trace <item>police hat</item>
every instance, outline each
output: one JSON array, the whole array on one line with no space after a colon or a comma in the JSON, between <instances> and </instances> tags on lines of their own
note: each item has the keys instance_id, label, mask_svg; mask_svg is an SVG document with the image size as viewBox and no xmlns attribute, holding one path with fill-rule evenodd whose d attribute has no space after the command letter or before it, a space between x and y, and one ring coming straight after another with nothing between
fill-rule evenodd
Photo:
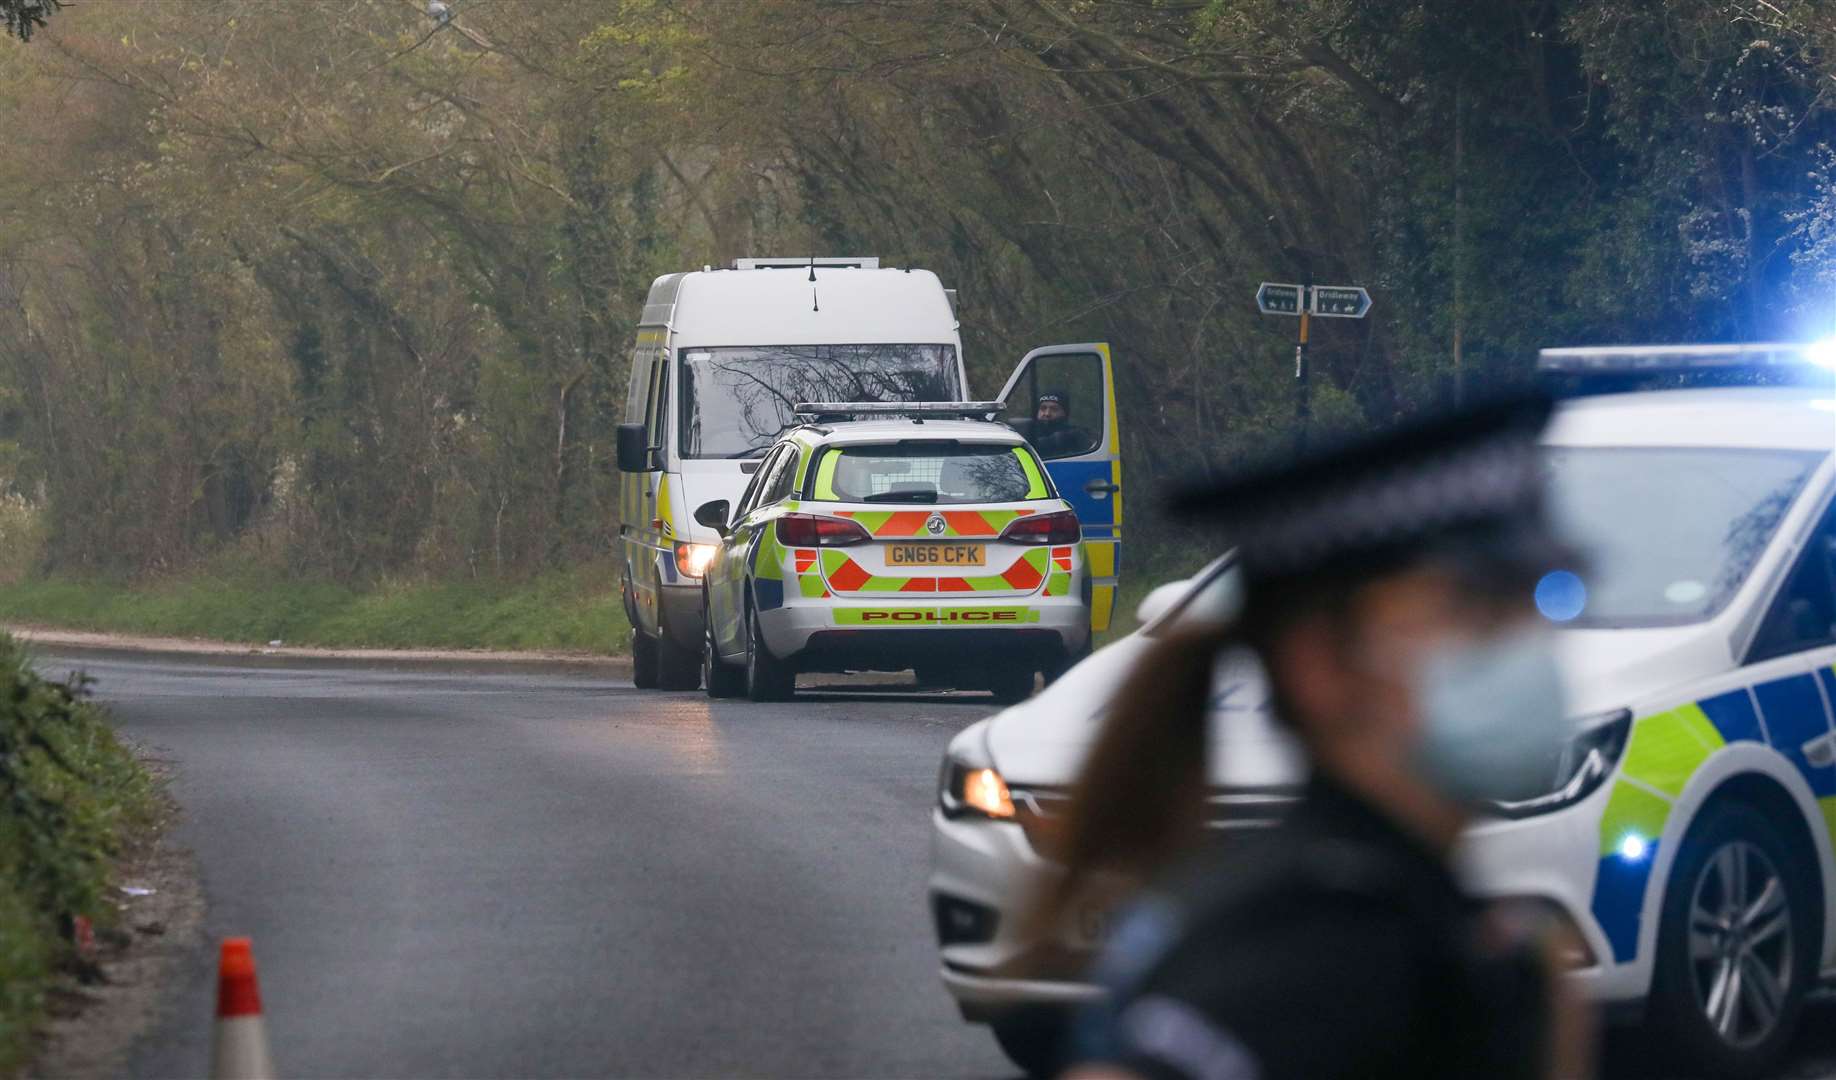
<instances>
[{"instance_id":1,"label":"police hat","mask_svg":"<svg viewBox=\"0 0 1836 1080\"><path fill-rule=\"evenodd\" d=\"M1176 515L1220 523L1227 540L1238 548L1241 565L1249 582L1327 572L1368 576L1439 553L1457 551L1518 578L1570 563L1572 552L1556 540L1545 518L1543 465L1538 440L1554 406L1547 395L1527 393L1498 398L1319 447L1295 459L1251 467L1218 481L1188 488L1174 497L1171 508Z\"/></svg>"}]
</instances>

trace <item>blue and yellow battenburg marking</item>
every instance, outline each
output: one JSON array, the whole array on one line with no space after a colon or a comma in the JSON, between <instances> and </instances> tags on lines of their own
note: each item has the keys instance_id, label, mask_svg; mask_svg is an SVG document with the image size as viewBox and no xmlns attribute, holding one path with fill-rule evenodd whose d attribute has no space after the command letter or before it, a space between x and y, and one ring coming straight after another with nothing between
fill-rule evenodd
<instances>
[{"instance_id":1,"label":"blue and yellow battenburg marking","mask_svg":"<svg viewBox=\"0 0 1836 1080\"><path fill-rule=\"evenodd\" d=\"M1693 775L1715 752L1732 743L1747 741L1769 746L1793 763L1817 798L1828 836L1836 837L1836 767L1813 765L1804 755L1803 745L1831 734L1823 700L1836 701L1836 669L1826 668L1733 691L1637 719L1599 826L1599 863L1591 910L1606 937L1616 962L1624 962L1636 955L1644 898L1661 839L1673 805Z\"/></svg>"}]
</instances>

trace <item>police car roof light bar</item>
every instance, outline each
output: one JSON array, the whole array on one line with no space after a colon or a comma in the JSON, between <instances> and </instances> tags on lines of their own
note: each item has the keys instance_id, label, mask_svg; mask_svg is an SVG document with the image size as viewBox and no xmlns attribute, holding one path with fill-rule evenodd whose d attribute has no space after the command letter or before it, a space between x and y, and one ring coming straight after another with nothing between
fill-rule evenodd
<instances>
[{"instance_id":1,"label":"police car roof light bar","mask_svg":"<svg viewBox=\"0 0 1836 1080\"><path fill-rule=\"evenodd\" d=\"M995 401L961 401L957 402L806 402L795 404L794 414L828 417L906 416L925 417L960 417L983 416L991 418L1006 410L1006 403Z\"/></svg>"},{"instance_id":2,"label":"police car roof light bar","mask_svg":"<svg viewBox=\"0 0 1836 1080\"><path fill-rule=\"evenodd\" d=\"M1640 346L1593 346L1541 349L1536 367L1539 373L1581 375L1634 374L1698 371L1709 369L1768 367L1793 367L1815 364L1809 354L1810 346L1795 344L1794 343Z\"/></svg>"}]
</instances>

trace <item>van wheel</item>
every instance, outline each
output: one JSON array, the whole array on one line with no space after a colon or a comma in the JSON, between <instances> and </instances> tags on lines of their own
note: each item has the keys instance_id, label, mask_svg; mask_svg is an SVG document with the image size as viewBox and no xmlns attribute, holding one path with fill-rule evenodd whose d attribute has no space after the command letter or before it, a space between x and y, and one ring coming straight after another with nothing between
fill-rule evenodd
<instances>
[{"instance_id":1,"label":"van wheel","mask_svg":"<svg viewBox=\"0 0 1836 1080\"><path fill-rule=\"evenodd\" d=\"M1006 1057L1028 1077L1049 1077L1058 1075L1065 1064L1065 1017L1061 1011L1041 1008L1024 1010L996 1018L990 1025L997 1042Z\"/></svg>"},{"instance_id":2,"label":"van wheel","mask_svg":"<svg viewBox=\"0 0 1836 1080\"><path fill-rule=\"evenodd\" d=\"M633 661L633 678L634 686L639 689L656 689L659 685L659 669L657 641L634 627L631 645Z\"/></svg>"},{"instance_id":3,"label":"van wheel","mask_svg":"<svg viewBox=\"0 0 1836 1080\"><path fill-rule=\"evenodd\" d=\"M701 687L702 658L699 650L686 649L675 643L666 632L658 640L658 686L665 690L695 690Z\"/></svg>"},{"instance_id":4,"label":"van wheel","mask_svg":"<svg viewBox=\"0 0 1836 1080\"><path fill-rule=\"evenodd\" d=\"M704 638L704 649L702 663L702 679L709 697L715 699L737 698L746 692L746 673L744 669L727 663L720 659L715 645L711 623Z\"/></svg>"},{"instance_id":5,"label":"van wheel","mask_svg":"<svg viewBox=\"0 0 1836 1080\"><path fill-rule=\"evenodd\" d=\"M794 694L795 673L791 666L773 656L760 631L756 609L748 608L746 687L749 698L755 702L778 702L790 700Z\"/></svg>"},{"instance_id":6,"label":"van wheel","mask_svg":"<svg viewBox=\"0 0 1836 1080\"><path fill-rule=\"evenodd\" d=\"M1002 704L1012 704L1027 699L1034 690L1036 672L1030 667L1020 668L1004 667L989 672L985 685L992 693L996 701Z\"/></svg>"},{"instance_id":7,"label":"van wheel","mask_svg":"<svg viewBox=\"0 0 1836 1080\"><path fill-rule=\"evenodd\" d=\"M1691 828L1672 867L1662 910L1648 1024L1655 1045L1684 1073L1746 1078L1769 1075L1784 1055L1796 1028L1809 982L1815 977L1812 887L1801 870L1804 862L1764 816L1746 804L1729 801L1711 807Z\"/></svg>"}]
</instances>

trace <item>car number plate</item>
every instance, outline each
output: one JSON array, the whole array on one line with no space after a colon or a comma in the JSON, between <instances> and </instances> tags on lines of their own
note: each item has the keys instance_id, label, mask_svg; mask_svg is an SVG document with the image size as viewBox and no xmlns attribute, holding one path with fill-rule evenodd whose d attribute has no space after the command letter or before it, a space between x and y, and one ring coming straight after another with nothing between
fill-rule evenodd
<instances>
[{"instance_id":1,"label":"car number plate","mask_svg":"<svg viewBox=\"0 0 1836 1080\"><path fill-rule=\"evenodd\" d=\"M978 543L970 544L916 543L891 545L888 550L887 561L890 566L982 567L986 565L986 545Z\"/></svg>"}]
</instances>

